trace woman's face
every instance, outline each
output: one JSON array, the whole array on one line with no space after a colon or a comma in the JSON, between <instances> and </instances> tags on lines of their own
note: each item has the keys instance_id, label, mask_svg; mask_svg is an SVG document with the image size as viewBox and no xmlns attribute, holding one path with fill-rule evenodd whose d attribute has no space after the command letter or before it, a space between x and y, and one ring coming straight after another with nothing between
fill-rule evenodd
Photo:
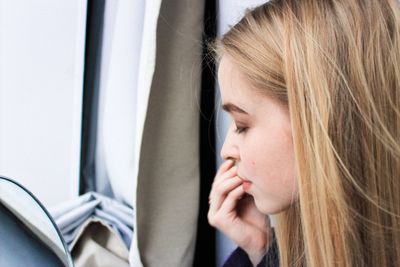
<instances>
[{"instance_id":1,"label":"woman's face","mask_svg":"<svg viewBox=\"0 0 400 267\"><path fill-rule=\"evenodd\" d=\"M220 63L218 75L223 109L231 115L233 121L227 134L221 153L223 159L232 159L236 161L238 176L244 180L243 187L246 192L253 196L257 207L263 214L275 214L289 207L297 198L297 187L295 171L295 164L289 113L288 109L280 105L269 97L260 95L250 84L228 56L223 56Z\"/></svg>"}]
</instances>

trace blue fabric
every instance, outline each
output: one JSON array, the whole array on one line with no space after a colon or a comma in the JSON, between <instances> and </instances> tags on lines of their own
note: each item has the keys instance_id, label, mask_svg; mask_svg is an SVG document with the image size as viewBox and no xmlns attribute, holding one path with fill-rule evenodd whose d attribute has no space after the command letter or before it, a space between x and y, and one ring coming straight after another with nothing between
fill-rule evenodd
<instances>
[{"instance_id":1,"label":"blue fabric","mask_svg":"<svg viewBox=\"0 0 400 267\"><path fill-rule=\"evenodd\" d=\"M83 226L89 221L93 219L98 220L109 226L124 242L127 248L129 249L133 233L133 224L134 210L128 206L108 197L95 192L89 192L85 194L54 207L50 211L50 212L62 234L70 250L72 249L80 234Z\"/></svg>"}]
</instances>

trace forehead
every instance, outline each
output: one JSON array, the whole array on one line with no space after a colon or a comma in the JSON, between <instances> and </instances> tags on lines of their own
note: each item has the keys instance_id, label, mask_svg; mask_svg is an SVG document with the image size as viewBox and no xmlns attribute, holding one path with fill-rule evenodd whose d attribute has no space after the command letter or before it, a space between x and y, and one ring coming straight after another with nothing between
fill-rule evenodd
<instances>
[{"instance_id":1,"label":"forehead","mask_svg":"<svg viewBox=\"0 0 400 267\"><path fill-rule=\"evenodd\" d=\"M227 85L226 82L232 82L232 78L233 79L239 74L241 74L237 68L234 64L233 61L230 56L224 55L221 59L219 64L218 73L218 79L220 84Z\"/></svg>"},{"instance_id":2,"label":"forehead","mask_svg":"<svg viewBox=\"0 0 400 267\"><path fill-rule=\"evenodd\" d=\"M221 96L223 104L230 102L234 103L239 104L250 101L253 102L258 102L257 100L258 98L254 89L248 79L245 75L234 62L230 56L224 55L221 59L218 70L218 78Z\"/></svg>"},{"instance_id":3,"label":"forehead","mask_svg":"<svg viewBox=\"0 0 400 267\"><path fill-rule=\"evenodd\" d=\"M222 97L227 96L233 94L237 94L241 92L244 88L249 86L245 80L243 73L237 68L232 59L228 56L223 56L220 62L218 72L218 79L220 87Z\"/></svg>"},{"instance_id":4,"label":"forehead","mask_svg":"<svg viewBox=\"0 0 400 267\"><path fill-rule=\"evenodd\" d=\"M276 108L282 108L275 99L264 94L261 94L259 90L253 86L247 77L235 63L230 56L223 55L221 59L218 70L219 90L220 88L222 106L229 104L233 104L243 109L248 113L252 115L265 114ZM285 107L284 109L288 114L289 112Z\"/></svg>"}]
</instances>

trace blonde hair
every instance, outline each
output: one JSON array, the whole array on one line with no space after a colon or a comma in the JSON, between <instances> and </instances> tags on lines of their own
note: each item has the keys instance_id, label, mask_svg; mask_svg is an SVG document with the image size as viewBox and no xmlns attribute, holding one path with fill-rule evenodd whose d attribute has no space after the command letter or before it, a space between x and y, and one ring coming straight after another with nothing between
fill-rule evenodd
<instances>
[{"instance_id":1,"label":"blonde hair","mask_svg":"<svg viewBox=\"0 0 400 267\"><path fill-rule=\"evenodd\" d=\"M290 112L299 188L299 200L288 209L277 215L276 233L281 266L310 266L314 267L345 266L400 266L400 54L399 5L396 0L278 0L269 2L250 11L219 40L220 55L228 54L259 91L286 105Z\"/></svg>"}]
</instances>

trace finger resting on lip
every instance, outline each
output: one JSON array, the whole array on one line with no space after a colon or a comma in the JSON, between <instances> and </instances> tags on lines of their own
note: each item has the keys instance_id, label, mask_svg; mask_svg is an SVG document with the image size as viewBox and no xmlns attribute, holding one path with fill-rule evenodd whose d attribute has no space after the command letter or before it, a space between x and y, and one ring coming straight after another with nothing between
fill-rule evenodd
<instances>
[{"instance_id":1,"label":"finger resting on lip","mask_svg":"<svg viewBox=\"0 0 400 267\"><path fill-rule=\"evenodd\" d=\"M210 224L214 226L217 224L215 220L217 216L221 218L220 216L224 217L224 213L226 216L228 212L235 208L237 202L244 194L242 185L242 181L239 177L235 177L235 179L231 179L227 181L221 186L220 193L212 192L214 193L209 201L209 210L207 216ZM233 199L238 198L235 200ZM231 208L231 210L228 209Z\"/></svg>"},{"instance_id":2,"label":"finger resting on lip","mask_svg":"<svg viewBox=\"0 0 400 267\"><path fill-rule=\"evenodd\" d=\"M222 218L235 208L237 201L242 197L240 197L244 192L241 185L232 190L226 197L216 199L212 201L211 201L208 214L208 218L209 218L211 224L214 225L216 221L212 219L217 217ZM211 221L215 221L212 224Z\"/></svg>"},{"instance_id":3,"label":"finger resting on lip","mask_svg":"<svg viewBox=\"0 0 400 267\"><path fill-rule=\"evenodd\" d=\"M227 160L223 163L221 165L218 170L216 175L218 175L222 173L227 171L230 167L232 167L234 161L230 159Z\"/></svg>"},{"instance_id":4,"label":"finger resting on lip","mask_svg":"<svg viewBox=\"0 0 400 267\"><path fill-rule=\"evenodd\" d=\"M220 208L220 211L224 213L227 213L233 210L236 206L238 202L242 197L245 193L242 186L240 185L233 190L226 196L225 200L222 204Z\"/></svg>"},{"instance_id":5,"label":"finger resting on lip","mask_svg":"<svg viewBox=\"0 0 400 267\"><path fill-rule=\"evenodd\" d=\"M211 187L211 189L210 194L208 198L210 199L212 196L220 191L221 191L221 185L222 185L228 182L228 184L233 180L238 182L242 180L236 175L236 171L235 170L231 170L233 171L227 172L220 177L219 179L214 181Z\"/></svg>"},{"instance_id":6,"label":"finger resting on lip","mask_svg":"<svg viewBox=\"0 0 400 267\"><path fill-rule=\"evenodd\" d=\"M216 176L215 178L212 186L216 186L217 185L221 182L222 182L230 178L237 176L237 169L234 165L233 167L226 171L226 172Z\"/></svg>"},{"instance_id":7,"label":"finger resting on lip","mask_svg":"<svg viewBox=\"0 0 400 267\"><path fill-rule=\"evenodd\" d=\"M224 196L226 195L232 190L239 185L240 185L244 182L237 176L232 176L234 177L227 178L214 184L213 185L209 196L209 200L216 197L220 196Z\"/></svg>"}]
</instances>

